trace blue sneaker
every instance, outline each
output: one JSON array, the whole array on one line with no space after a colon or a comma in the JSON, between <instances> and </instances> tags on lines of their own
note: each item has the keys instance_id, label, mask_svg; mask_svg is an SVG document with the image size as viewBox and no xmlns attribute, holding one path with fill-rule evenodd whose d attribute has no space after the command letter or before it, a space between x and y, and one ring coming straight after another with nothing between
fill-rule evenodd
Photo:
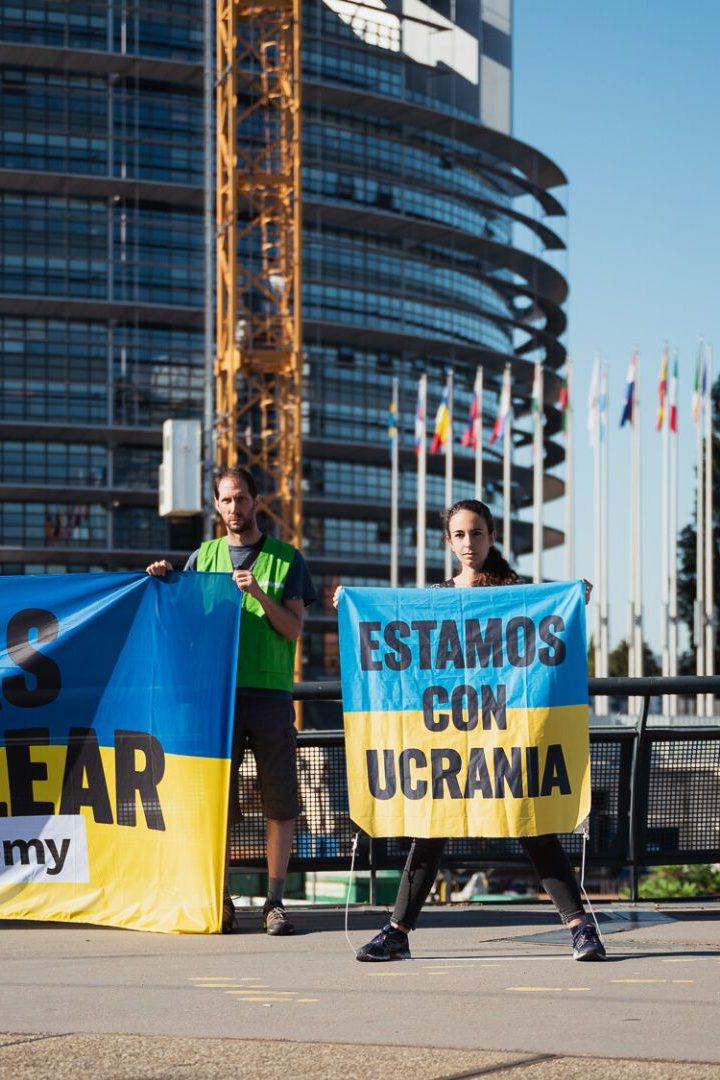
<instances>
[{"instance_id":1,"label":"blue sneaker","mask_svg":"<svg viewBox=\"0 0 720 1080\"><path fill-rule=\"evenodd\" d=\"M408 938L407 934L387 923L379 933L368 943L359 949L356 954L356 960L363 962L381 962L395 960L411 959Z\"/></svg>"},{"instance_id":2,"label":"blue sneaker","mask_svg":"<svg viewBox=\"0 0 720 1080\"><path fill-rule=\"evenodd\" d=\"M601 961L606 959L606 950L599 937L595 924L585 921L572 929L573 959L579 961Z\"/></svg>"}]
</instances>

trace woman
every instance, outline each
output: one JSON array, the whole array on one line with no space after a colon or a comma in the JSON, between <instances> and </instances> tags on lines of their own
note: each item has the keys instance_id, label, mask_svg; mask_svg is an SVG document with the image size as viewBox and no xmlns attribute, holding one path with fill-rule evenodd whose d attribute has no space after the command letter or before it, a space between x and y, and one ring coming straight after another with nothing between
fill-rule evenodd
<instances>
[{"instance_id":1,"label":"woman","mask_svg":"<svg viewBox=\"0 0 720 1080\"><path fill-rule=\"evenodd\" d=\"M444 515L446 541L460 563L460 571L456 576L435 587L485 587L517 584L521 581L495 546L496 535L492 514L485 504L476 500L463 500L453 505ZM365 962L378 962L411 958L408 935L413 929L435 880L446 839L414 839L403 872L391 919L373 939L357 951L355 959ZM582 961L605 960L606 953L595 926L587 919L576 878L566 853L556 835L523 838L519 840L564 923L572 933L573 958ZM589 584L586 593L586 603L589 596Z\"/></svg>"}]
</instances>

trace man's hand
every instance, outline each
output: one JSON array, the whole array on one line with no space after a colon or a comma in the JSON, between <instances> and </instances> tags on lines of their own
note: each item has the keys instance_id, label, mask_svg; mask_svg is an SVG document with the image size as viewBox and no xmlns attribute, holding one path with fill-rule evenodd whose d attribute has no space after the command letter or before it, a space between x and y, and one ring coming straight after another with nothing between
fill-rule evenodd
<instances>
[{"instance_id":1,"label":"man's hand","mask_svg":"<svg viewBox=\"0 0 720 1080\"><path fill-rule=\"evenodd\" d=\"M235 569L232 574L232 579L243 592L246 592L255 599L259 599L261 595L265 595L260 588L252 572L246 569Z\"/></svg>"},{"instance_id":2,"label":"man's hand","mask_svg":"<svg viewBox=\"0 0 720 1080\"><path fill-rule=\"evenodd\" d=\"M172 565L166 560L159 560L146 567L146 571L150 576L163 577L169 572L173 571Z\"/></svg>"}]
</instances>

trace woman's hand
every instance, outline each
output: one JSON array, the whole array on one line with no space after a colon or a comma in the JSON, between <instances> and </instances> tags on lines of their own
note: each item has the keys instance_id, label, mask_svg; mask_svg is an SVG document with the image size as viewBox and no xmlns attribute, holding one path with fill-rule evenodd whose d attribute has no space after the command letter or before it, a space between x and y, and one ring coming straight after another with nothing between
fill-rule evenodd
<instances>
[{"instance_id":1,"label":"woman's hand","mask_svg":"<svg viewBox=\"0 0 720 1080\"><path fill-rule=\"evenodd\" d=\"M585 587L585 592L584 597L585 605L589 604L593 588L593 584L583 578L582 581Z\"/></svg>"},{"instance_id":2,"label":"woman's hand","mask_svg":"<svg viewBox=\"0 0 720 1080\"><path fill-rule=\"evenodd\" d=\"M335 590L332 597L332 603L334 608L337 609L340 595L342 589L342 585L338 585Z\"/></svg>"}]
</instances>

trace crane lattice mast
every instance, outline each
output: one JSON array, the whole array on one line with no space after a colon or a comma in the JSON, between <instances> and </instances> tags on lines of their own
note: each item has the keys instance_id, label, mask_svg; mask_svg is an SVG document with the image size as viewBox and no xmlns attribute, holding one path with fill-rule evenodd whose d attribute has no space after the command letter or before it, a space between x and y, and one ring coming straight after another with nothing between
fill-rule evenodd
<instances>
[{"instance_id":1,"label":"crane lattice mast","mask_svg":"<svg viewBox=\"0 0 720 1080\"><path fill-rule=\"evenodd\" d=\"M273 521L278 537L300 547L302 454L301 403L302 351L301 289L301 0L218 0L216 95L217 125L217 256L216 465L250 467L264 496L263 507Z\"/></svg>"}]
</instances>

